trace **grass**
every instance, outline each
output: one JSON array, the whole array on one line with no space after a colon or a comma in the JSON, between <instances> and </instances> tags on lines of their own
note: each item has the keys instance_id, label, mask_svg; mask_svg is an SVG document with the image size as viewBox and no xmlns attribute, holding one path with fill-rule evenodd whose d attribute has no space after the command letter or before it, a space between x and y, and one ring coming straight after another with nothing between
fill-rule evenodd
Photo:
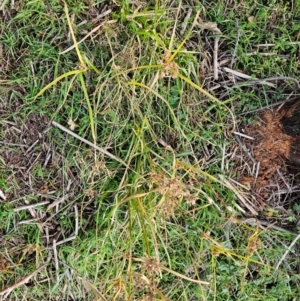
<instances>
[{"instance_id":1,"label":"grass","mask_svg":"<svg viewBox=\"0 0 300 301\"><path fill-rule=\"evenodd\" d=\"M245 197L253 208L257 208L248 190L233 182L244 163L238 154L232 131L237 130L245 119L242 113L285 99L287 94L297 95L294 82L287 79L275 81L276 88L249 80L234 82L231 75L221 67L218 82L213 79L213 47L215 39L219 36L219 61L225 60L224 66L258 79L280 76L298 78L298 48L300 3L286 4L282 1L265 6L261 0L244 2L226 1L174 1L132 2L124 1L66 1L66 5L57 0L47 1L18 1L13 9L8 2L3 2L0 44L1 48L0 103L1 125L0 188L6 198L1 203L0 285L2 290L11 287L2 297L11 300L143 300L297 300L299 291L299 249L293 247L278 268L274 268L296 237L286 232L250 226L243 222L242 214L251 215L238 198ZM110 153L109 157L53 125L50 121L55 121ZM272 215L278 209L280 219L296 221L299 216L298 207L279 209L274 206L267 211ZM184 30L185 18L190 7L193 11ZM12 286L29 275L28 281L19 286ZM96 21L96 15L106 12L107 16ZM214 21L221 33L216 33Z\"/></svg>"}]
</instances>

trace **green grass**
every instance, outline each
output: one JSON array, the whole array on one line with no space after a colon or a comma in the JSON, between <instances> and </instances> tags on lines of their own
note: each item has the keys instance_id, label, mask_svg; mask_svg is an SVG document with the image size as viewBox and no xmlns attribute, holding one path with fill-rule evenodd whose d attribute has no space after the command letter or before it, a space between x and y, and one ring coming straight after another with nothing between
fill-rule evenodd
<instances>
[{"instance_id":1,"label":"green grass","mask_svg":"<svg viewBox=\"0 0 300 301\"><path fill-rule=\"evenodd\" d=\"M219 82L213 82L212 53L215 37L212 30L202 30L194 20L198 12L203 22L216 22L221 32L219 46L219 60L230 59L226 66L258 79L279 76L299 77L297 52L299 45L290 43L298 41L300 3L294 0L293 9L282 1L265 6L262 1L193 1L191 17L184 33L180 33L190 3L175 1L132 2L126 1L66 1L68 15L62 1L47 1L18 1L14 10L6 3L4 16L1 20L0 44L3 49L0 59L0 112L1 116L0 145L0 188L8 199L0 203L0 232L3 239L0 248L0 275L0 290L9 287L41 266L46 266L27 283L13 289L8 298L14 300L150 300L298 300L299 284L297 248L292 249L276 272L275 267L295 236L270 229L263 230L233 220L242 216L236 191L247 197L246 191L232 182L234 189L220 178L235 179L239 166L235 157L235 142L231 132L243 117L239 114L286 98L286 94L295 93L295 84L290 80L278 81L276 89L262 84L235 84L224 70L219 74L221 87L211 90ZM125 162L126 166L96 150L50 124L52 120L68 128L73 121L76 125L75 133L105 149ZM100 24L99 29L72 50L61 53L74 44L70 30L78 42ZM94 22L95 11L101 13L109 9L113 10L107 17ZM16 211L18 207L44 201L49 204ZM289 208L289 215L281 218L297 219L297 209ZM73 239L53 248L53 241L57 243L69 238ZM57 206L46 209L52 202L58 202ZM254 46L267 43L273 46Z\"/></svg>"}]
</instances>

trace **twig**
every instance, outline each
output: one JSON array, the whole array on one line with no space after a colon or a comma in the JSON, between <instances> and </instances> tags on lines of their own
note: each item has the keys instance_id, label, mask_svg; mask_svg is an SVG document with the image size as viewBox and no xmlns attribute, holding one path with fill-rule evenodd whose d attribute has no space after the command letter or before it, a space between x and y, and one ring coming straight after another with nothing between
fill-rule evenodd
<instances>
[{"instance_id":1,"label":"twig","mask_svg":"<svg viewBox=\"0 0 300 301\"><path fill-rule=\"evenodd\" d=\"M77 205L74 205L75 215L75 236L77 236L79 231L79 221L78 216L79 218L78 209Z\"/></svg>"},{"instance_id":2,"label":"twig","mask_svg":"<svg viewBox=\"0 0 300 301\"><path fill-rule=\"evenodd\" d=\"M66 239L60 241L56 243L56 246L60 245L73 240L77 238L76 237L75 235L73 236L72 236Z\"/></svg>"},{"instance_id":3,"label":"twig","mask_svg":"<svg viewBox=\"0 0 300 301\"><path fill-rule=\"evenodd\" d=\"M0 145L1 144L9 146L25 147L28 147L26 146L28 145L24 144L11 143L0 141Z\"/></svg>"},{"instance_id":4,"label":"twig","mask_svg":"<svg viewBox=\"0 0 300 301\"><path fill-rule=\"evenodd\" d=\"M237 24L238 27L237 40L235 44L235 46L231 60L230 64L230 68L232 68L234 63L237 51L239 41L240 37L240 28Z\"/></svg>"},{"instance_id":5,"label":"twig","mask_svg":"<svg viewBox=\"0 0 300 301\"><path fill-rule=\"evenodd\" d=\"M70 179L68 179L67 187L66 188L66 192L69 192L72 184L74 182Z\"/></svg>"},{"instance_id":6,"label":"twig","mask_svg":"<svg viewBox=\"0 0 300 301\"><path fill-rule=\"evenodd\" d=\"M292 192L292 188L290 186L287 182L283 175L277 167L277 172L281 180L283 181L287 188L290 194Z\"/></svg>"},{"instance_id":7,"label":"twig","mask_svg":"<svg viewBox=\"0 0 300 301\"><path fill-rule=\"evenodd\" d=\"M245 53L246 56L251 56L258 55L258 54L262 56L269 56L278 55L278 53L274 52L267 53L256 51L252 51L254 52Z\"/></svg>"},{"instance_id":8,"label":"twig","mask_svg":"<svg viewBox=\"0 0 300 301\"><path fill-rule=\"evenodd\" d=\"M7 293L9 293L20 286L26 283L36 274L42 270L45 266L46 265L43 265L27 276L25 277L21 280L17 282L13 285L1 291L0 292L0 296L2 296Z\"/></svg>"},{"instance_id":9,"label":"twig","mask_svg":"<svg viewBox=\"0 0 300 301\"><path fill-rule=\"evenodd\" d=\"M254 185L256 185L258 176L259 174L260 166L260 162L260 161L256 163L258 164L255 163L253 167L255 167L256 168L254 181Z\"/></svg>"},{"instance_id":10,"label":"twig","mask_svg":"<svg viewBox=\"0 0 300 301\"><path fill-rule=\"evenodd\" d=\"M247 149L245 145L242 142L239 136L237 135L235 135L236 140L241 148L252 161L252 162L256 164L257 163L256 161L251 154Z\"/></svg>"},{"instance_id":11,"label":"twig","mask_svg":"<svg viewBox=\"0 0 300 301\"><path fill-rule=\"evenodd\" d=\"M59 280L59 266L57 252L56 245L56 241L57 240L53 239L53 251L54 257L55 267L56 273L57 283Z\"/></svg>"},{"instance_id":12,"label":"twig","mask_svg":"<svg viewBox=\"0 0 300 301\"><path fill-rule=\"evenodd\" d=\"M225 144L223 144L222 151L222 157L221 166L221 170L224 171L225 160L226 154L226 148Z\"/></svg>"},{"instance_id":13,"label":"twig","mask_svg":"<svg viewBox=\"0 0 300 301\"><path fill-rule=\"evenodd\" d=\"M254 140L254 138L245 134L238 132L234 131L236 132L233 132L234 134L248 139L253 140Z\"/></svg>"},{"instance_id":14,"label":"twig","mask_svg":"<svg viewBox=\"0 0 300 301\"><path fill-rule=\"evenodd\" d=\"M47 210L47 211L58 205L63 202L69 198L69 195L67 194L59 198L52 203L48 205Z\"/></svg>"},{"instance_id":15,"label":"twig","mask_svg":"<svg viewBox=\"0 0 300 301\"><path fill-rule=\"evenodd\" d=\"M241 72L235 70L229 69L231 68L224 67L223 70L224 71L228 73L230 73L235 76L245 79L248 79L252 81L250 83L259 83L267 85L274 88L276 87L276 85L271 83L269 83L266 81L271 79L262 79L254 78ZM248 85L249 83L249 82L247 83Z\"/></svg>"},{"instance_id":16,"label":"twig","mask_svg":"<svg viewBox=\"0 0 300 301\"><path fill-rule=\"evenodd\" d=\"M34 68L33 63L34 62L30 61L30 66L32 74L33 81L34 83L34 87L37 87L37 84L35 72Z\"/></svg>"},{"instance_id":17,"label":"twig","mask_svg":"<svg viewBox=\"0 0 300 301\"><path fill-rule=\"evenodd\" d=\"M265 110L266 109L271 109L277 106L284 105L284 104L292 102L299 99L299 96L295 96L297 97L289 98L288 98L282 101L274 103L275 104L270 104L266 106L260 107L262 108L252 110L245 112L240 113L239 116L246 115L246 114L250 114Z\"/></svg>"},{"instance_id":18,"label":"twig","mask_svg":"<svg viewBox=\"0 0 300 301\"><path fill-rule=\"evenodd\" d=\"M193 9L191 8L190 7L185 18L182 24L182 27L180 33L182 35L184 34L187 26L189 22L189 17L190 19Z\"/></svg>"},{"instance_id":19,"label":"twig","mask_svg":"<svg viewBox=\"0 0 300 301\"><path fill-rule=\"evenodd\" d=\"M128 168L128 165L122 160L116 156L112 154L103 148L102 148L83 138L71 131L65 127L54 121L52 121L52 124L60 129L66 133L70 135L88 145L99 151L112 159L116 160L117 161Z\"/></svg>"},{"instance_id":20,"label":"twig","mask_svg":"<svg viewBox=\"0 0 300 301\"><path fill-rule=\"evenodd\" d=\"M91 22L95 22L102 18L103 17L104 17L110 14L112 11L113 10L109 9L108 10L98 15L97 16L97 17L91 20ZM79 27L87 23L89 21L85 20L81 22L76 26Z\"/></svg>"},{"instance_id":21,"label":"twig","mask_svg":"<svg viewBox=\"0 0 300 301\"><path fill-rule=\"evenodd\" d=\"M271 47L277 45L274 43L267 43L265 44L261 44L253 45L256 47ZM288 43L286 44L288 45L300 45L300 42L290 42Z\"/></svg>"},{"instance_id":22,"label":"twig","mask_svg":"<svg viewBox=\"0 0 300 301\"><path fill-rule=\"evenodd\" d=\"M41 202L33 204L21 206L13 209L15 212L23 210L31 209L36 207L44 205L49 204L49 201L45 201Z\"/></svg>"},{"instance_id":23,"label":"twig","mask_svg":"<svg viewBox=\"0 0 300 301\"><path fill-rule=\"evenodd\" d=\"M279 261L275 269L276 270L278 269L282 262L290 251L291 251L291 249L296 243L299 239L300 238L300 234L297 235L297 236L290 245L284 254Z\"/></svg>"},{"instance_id":24,"label":"twig","mask_svg":"<svg viewBox=\"0 0 300 301\"><path fill-rule=\"evenodd\" d=\"M225 72L233 74L235 76L237 76L244 79L252 79L254 78L250 76L238 71L236 71L230 68L226 67L223 68L223 69Z\"/></svg>"},{"instance_id":25,"label":"twig","mask_svg":"<svg viewBox=\"0 0 300 301\"><path fill-rule=\"evenodd\" d=\"M110 14L112 11L113 10L109 9L108 10L98 15L97 16L96 18L91 21L95 21L101 19L101 18L106 16Z\"/></svg>"},{"instance_id":26,"label":"twig","mask_svg":"<svg viewBox=\"0 0 300 301\"><path fill-rule=\"evenodd\" d=\"M262 229L266 229L264 228L267 227L271 229L287 233L294 235L296 235L298 234L294 232L284 228L278 226L265 220L262 220L254 218L242 218L236 220L245 224L248 224L252 226L258 226L262 228Z\"/></svg>"},{"instance_id":27,"label":"twig","mask_svg":"<svg viewBox=\"0 0 300 301\"><path fill-rule=\"evenodd\" d=\"M28 224L37 224L37 223L39 219L37 218L32 218L34 219L23 220L17 223L17 225Z\"/></svg>"},{"instance_id":28,"label":"twig","mask_svg":"<svg viewBox=\"0 0 300 301\"><path fill-rule=\"evenodd\" d=\"M6 197L0 188L0 199L6 200Z\"/></svg>"},{"instance_id":29,"label":"twig","mask_svg":"<svg viewBox=\"0 0 300 301\"><path fill-rule=\"evenodd\" d=\"M262 79L255 79L248 82L246 83L249 84L257 84L255 83L265 84L271 87L277 87L275 86L277 85L268 83L268 81L286 80L288 80L293 81L296 85L299 91L300 89L300 84L298 80L294 78L290 77L283 76L279 76L277 77L273 77Z\"/></svg>"},{"instance_id":30,"label":"twig","mask_svg":"<svg viewBox=\"0 0 300 301\"><path fill-rule=\"evenodd\" d=\"M214 44L213 59L214 75L214 80L218 80L218 46L220 38L221 37L217 36L215 38Z\"/></svg>"},{"instance_id":31,"label":"twig","mask_svg":"<svg viewBox=\"0 0 300 301\"><path fill-rule=\"evenodd\" d=\"M52 155L51 152L47 152L49 153L46 155L46 158L44 162L43 167L44 169L46 167Z\"/></svg>"},{"instance_id":32,"label":"twig","mask_svg":"<svg viewBox=\"0 0 300 301\"><path fill-rule=\"evenodd\" d=\"M48 246L50 242L49 235L49 230L48 226L45 226L44 230L45 228L45 233L47 246Z\"/></svg>"}]
</instances>

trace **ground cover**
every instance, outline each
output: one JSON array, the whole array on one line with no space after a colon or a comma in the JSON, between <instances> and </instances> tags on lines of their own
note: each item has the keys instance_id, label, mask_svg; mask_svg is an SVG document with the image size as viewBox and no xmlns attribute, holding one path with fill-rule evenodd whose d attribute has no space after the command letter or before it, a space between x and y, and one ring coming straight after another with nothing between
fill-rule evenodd
<instances>
[{"instance_id":1,"label":"ground cover","mask_svg":"<svg viewBox=\"0 0 300 301\"><path fill-rule=\"evenodd\" d=\"M300 4L296 1L133 1L28 1L3 1L0 5L0 232L0 297L5 300L297 300L299 293L299 169L296 160L290 160L290 148L273 153L271 149L278 148L278 138L289 123L282 119L287 116L283 105L299 96L299 64ZM289 136L287 144L294 146L295 136ZM265 163L264 158L273 158L273 166Z\"/></svg>"}]
</instances>

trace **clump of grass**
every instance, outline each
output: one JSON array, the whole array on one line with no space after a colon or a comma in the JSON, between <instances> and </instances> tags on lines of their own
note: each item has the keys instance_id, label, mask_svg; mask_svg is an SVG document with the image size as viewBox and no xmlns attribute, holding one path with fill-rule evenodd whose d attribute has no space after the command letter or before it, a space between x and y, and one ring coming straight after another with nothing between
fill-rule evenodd
<instances>
[{"instance_id":1,"label":"clump of grass","mask_svg":"<svg viewBox=\"0 0 300 301\"><path fill-rule=\"evenodd\" d=\"M2 204L1 230L6 239L1 251L5 270L0 282L2 288L10 286L42 265L46 267L29 280L30 289L21 286L12 291L9 298L18 300L20 295L29 300L36 298L59 298L114 300L233 300L274 300L284 292L287 299L297 296L298 277L294 271L297 265L292 253L278 271L273 268L291 241L292 234L248 226L239 216L248 210L237 200L251 201L248 192L241 191L234 185L236 154L231 133L237 127L237 113L269 103L274 92L269 86L261 86L262 90L253 92L253 87L245 84L235 86L226 72L220 67L221 84L213 80L212 45L216 38L216 25L220 32L219 56L232 62L231 67L256 78L270 77L276 74L298 76L294 64L265 56L266 48L251 56L255 44L275 43L276 58L297 46L277 40L266 32L271 23L270 14L278 18L278 27L273 33L293 40L296 28L290 33L283 30L282 16L293 22L297 15L289 13L285 5L265 7L260 1L245 3L240 14L242 4L202 2L195 5L186 21L189 4L182 1L161 3L117 1L86 4L72 0L62 4L54 0L50 3L20 2L15 12L6 7L6 11L16 15L1 21L5 32L0 41L5 50L6 69L2 76L9 78L9 88L1 105L4 130L0 132L2 140L16 145L3 145L3 152L15 153L29 160L24 166L18 161L14 167L7 166L7 155L0 173L0 188L7 196L8 204ZM38 128L40 117L29 118L33 112L48 116L45 126L37 131L37 142L23 139L30 119L32 128ZM54 127L52 121L72 129L82 140ZM47 201L47 205L16 211L27 200L29 205ZM106 18L91 18L92 11L102 15L104 9ZM84 140L90 141L94 147L85 145ZM297 59L291 50L291 61ZM94 149L101 146L100 153Z\"/></svg>"}]
</instances>

